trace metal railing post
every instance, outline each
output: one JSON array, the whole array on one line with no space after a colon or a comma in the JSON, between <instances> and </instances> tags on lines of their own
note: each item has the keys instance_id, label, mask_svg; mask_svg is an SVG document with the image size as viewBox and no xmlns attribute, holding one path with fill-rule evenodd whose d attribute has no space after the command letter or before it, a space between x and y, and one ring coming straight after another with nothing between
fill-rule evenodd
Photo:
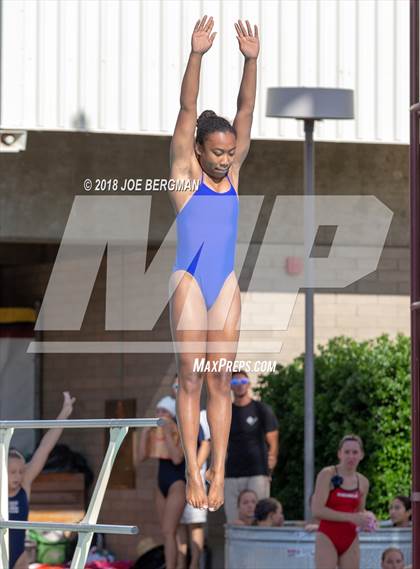
<instances>
[{"instance_id":1,"label":"metal railing post","mask_svg":"<svg viewBox=\"0 0 420 569\"><path fill-rule=\"evenodd\" d=\"M107 451L95 487L87 512L81 523L90 524L96 523L102 503L111 472L112 467L119 449L128 431L128 427L111 428L110 433L110 439ZM93 532L78 534L78 540L70 569L78 569L85 566L91 542L93 536Z\"/></svg>"}]
</instances>

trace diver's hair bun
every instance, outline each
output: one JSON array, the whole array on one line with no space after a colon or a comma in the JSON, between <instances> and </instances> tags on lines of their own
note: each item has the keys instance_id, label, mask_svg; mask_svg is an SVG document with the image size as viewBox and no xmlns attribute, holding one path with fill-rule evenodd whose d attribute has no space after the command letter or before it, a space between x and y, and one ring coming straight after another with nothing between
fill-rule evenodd
<instances>
[{"instance_id":1,"label":"diver's hair bun","mask_svg":"<svg viewBox=\"0 0 420 569\"><path fill-rule=\"evenodd\" d=\"M218 115L212 110L204 110L197 119L196 125L197 129L196 140L199 144L203 144L206 137L213 132L232 132L236 138L236 130L227 119Z\"/></svg>"},{"instance_id":2,"label":"diver's hair bun","mask_svg":"<svg viewBox=\"0 0 420 569\"><path fill-rule=\"evenodd\" d=\"M202 112L198 118L196 123L197 127L201 121L204 121L212 117L217 117L217 115L214 111L210 110L206 110Z\"/></svg>"}]
</instances>

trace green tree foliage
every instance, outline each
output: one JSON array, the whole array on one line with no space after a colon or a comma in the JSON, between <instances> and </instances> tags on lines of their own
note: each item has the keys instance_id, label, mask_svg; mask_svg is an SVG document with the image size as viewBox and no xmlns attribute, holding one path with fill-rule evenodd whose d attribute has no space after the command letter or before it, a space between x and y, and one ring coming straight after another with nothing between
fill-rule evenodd
<instances>
[{"instance_id":1,"label":"green tree foliage","mask_svg":"<svg viewBox=\"0 0 420 569\"><path fill-rule=\"evenodd\" d=\"M388 503L397 494L410 494L411 480L411 458L410 339L400 334L394 340L385 335L374 340L359 342L347 337L338 337L330 340L326 346L319 346L315 361L316 473L324 466L337 463L337 444L345 434L355 433L362 437L365 445L365 457L358 469L369 478L371 484L367 507L382 519L388 518ZM288 366L277 366L276 372L261 378L257 390L262 400L271 405L280 422L280 450L279 461L273 476L272 494L282 501L287 519L301 519L303 515L304 383L304 356L299 356Z\"/></svg>"}]
</instances>

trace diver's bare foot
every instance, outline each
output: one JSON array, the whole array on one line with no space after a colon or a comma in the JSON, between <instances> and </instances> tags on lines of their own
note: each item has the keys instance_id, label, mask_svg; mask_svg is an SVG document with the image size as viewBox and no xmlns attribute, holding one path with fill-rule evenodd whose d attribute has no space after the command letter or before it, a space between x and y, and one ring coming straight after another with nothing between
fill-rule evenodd
<instances>
[{"instance_id":1,"label":"diver's bare foot","mask_svg":"<svg viewBox=\"0 0 420 569\"><path fill-rule=\"evenodd\" d=\"M187 478L186 491L186 502L195 508L206 509L208 508L208 503L207 496L199 470L187 473L186 480Z\"/></svg>"},{"instance_id":2,"label":"diver's bare foot","mask_svg":"<svg viewBox=\"0 0 420 569\"><path fill-rule=\"evenodd\" d=\"M210 468L206 473L206 480L210 483L210 487L208 495L208 505L209 511L216 511L223 505L224 501L224 473L222 472L219 473Z\"/></svg>"},{"instance_id":3,"label":"diver's bare foot","mask_svg":"<svg viewBox=\"0 0 420 569\"><path fill-rule=\"evenodd\" d=\"M208 483L211 484L213 480L214 476L214 471L210 468L208 468L205 474L205 478Z\"/></svg>"}]
</instances>

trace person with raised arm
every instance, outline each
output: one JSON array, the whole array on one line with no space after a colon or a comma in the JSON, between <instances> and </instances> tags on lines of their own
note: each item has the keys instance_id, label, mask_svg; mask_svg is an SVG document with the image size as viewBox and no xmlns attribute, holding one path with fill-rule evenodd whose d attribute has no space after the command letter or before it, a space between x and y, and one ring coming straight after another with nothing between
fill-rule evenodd
<instances>
[{"instance_id":1,"label":"person with raised arm","mask_svg":"<svg viewBox=\"0 0 420 569\"><path fill-rule=\"evenodd\" d=\"M28 521L29 503L32 483L43 469L51 452L57 443L62 433L63 428L52 428L47 431L29 462L27 464L24 457L16 448L10 448L8 455L8 483L9 505L9 519L16 521ZM25 551L25 530L11 529L9 533L9 569L28 569L28 561ZM62 408L56 419L60 420L67 419L72 413L74 404L76 400L69 392L63 392L64 399Z\"/></svg>"}]
</instances>

